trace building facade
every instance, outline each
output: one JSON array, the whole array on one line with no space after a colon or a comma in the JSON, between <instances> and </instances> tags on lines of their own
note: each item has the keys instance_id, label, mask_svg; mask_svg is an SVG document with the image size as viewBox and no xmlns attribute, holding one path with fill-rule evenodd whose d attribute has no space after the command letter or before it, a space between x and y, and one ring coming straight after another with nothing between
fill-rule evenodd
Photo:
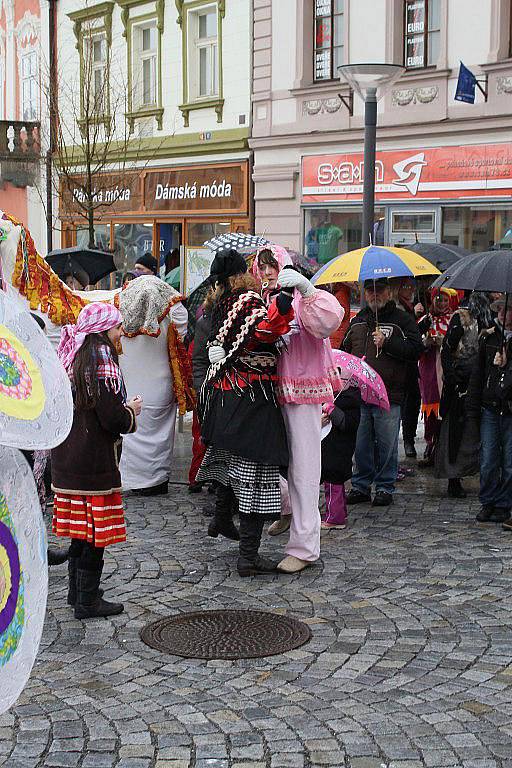
<instances>
[{"instance_id":1,"label":"building facade","mask_svg":"<svg viewBox=\"0 0 512 768\"><path fill-rule=\"evenodd\" d=\"M250 150L248 146L251 114L251 10L249 0L122 0L84 3L80 0L59 0L59 70L67 75L59 87L59 109L65 124L79 123L72 141L82 153L87 129L99 136L98 153L102 155L102 143L110 142L109 152L95 176L95 238L98 248L113 248L118 269L117 282L143 252L150 251L163 263L181 248L185 271L190 277L205 254L202 245L211 236L228 231L248 231L252 226ZM76 161L76 189L68 180L61 186L60 209L64 246L87 243L88 234L83 207L83 163Z\"/></svg>"},{"instance_id":2,"label":"building facade","mask_svg":"<svg viewBox=\"0 0 512 768\"><path fill-rule=\"evenodd\" d=\"M378 104L376 175L376 216L372 241L393 244L427 240L454 244L476 251L487 249L512 231L512 3L508 0L254 0L253 130L255 218L256 230L323 263L338 253L359 247L361 239L363 144L363 102L354 95L352 116L340 96L350 103L350 89L337 78L337 67L344 63L385 62L405 65L406 71ZM454 100L460 60L479 78L487 98L478 89L474 105Z\"/></svg>"},{"instance_id":3,"label":"building facade","mask_svg":"<svg viewBox=\"0 0 512 768\"><path fill-rule=\"evenodd\" d=\"M29 227L39 248L44 248L45 232L45 214L42 199L43 194L40 161L41 153L40 121L43 108L41 87L42 67L42 52L47 31L47 10L48 4L46 0L0 0L0 208L18 217Z\"/></svg>"}]
</instances>

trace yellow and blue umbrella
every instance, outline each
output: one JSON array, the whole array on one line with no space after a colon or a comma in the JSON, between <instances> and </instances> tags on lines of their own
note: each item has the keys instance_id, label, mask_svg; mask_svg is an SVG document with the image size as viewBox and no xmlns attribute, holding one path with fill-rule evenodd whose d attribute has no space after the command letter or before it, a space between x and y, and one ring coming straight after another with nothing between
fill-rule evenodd
<instances>
[{"instance_id":1,"label":"yellow and blue umbrella","mask_svg":"<svg viewBox=\"0 0 512 768\"><path fill-rule=\"evenodd\" d=\"M312 280L313 284L320 285L341 282L357 282L380 278L436 276L440 274L439 270L427 260L418 254L405 248L377 246L373 245L367 247L354 250L336 257L322 267L315 275Z\"/></svg>"}]
</instances>

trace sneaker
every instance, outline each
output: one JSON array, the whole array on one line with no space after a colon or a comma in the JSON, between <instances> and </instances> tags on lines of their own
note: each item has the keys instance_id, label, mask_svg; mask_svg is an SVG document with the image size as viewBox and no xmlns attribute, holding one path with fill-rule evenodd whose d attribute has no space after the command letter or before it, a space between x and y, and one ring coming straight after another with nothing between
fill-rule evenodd
<instances>
[{"instance_id":1,"label":"sneaker","mask_svg":"<svg viewBox=\"0 0 512 768\"><path fill-rule=\"evenodd\" d=\"M336 524L323 521L321 523L321 528L324 530L342 530L346 528L346 524Z\"/></svg>"},{"instance_id":2,"label":"sneaker","mask_svg":"<svg viewBox=\"0 0 512 768\"><path fill-rule=\"evenodd\" d=\"M289 530L291 522L291 515L282 515L280 519L274 522L269 526L268 531L268 535L275 536L284 533Z\"/></svg>"},{"instance_id":3,"label":"sneaker","mask_svg":"<svg viewBox=\"0 0 512 768\"><path fill-rule=\"evenodd\" d=\"M393 498L392 494L382 491L377 491L373 500L372 506L377 507L383 507L390 506L393 502Z\"/></svg>"},{"instance_id":4,"label":"sneaker","mask_svg":"<svg viewBox=\"0 0 512 768\"><path fill-rule=\"evenodd\" d=\"M505 508L494 508L490 517L489 518L489 522L504 523L511 518L510 514L510 510Z\"/></svg>"},{"instance_id":5,"label":"sneaker","mask_svg":"<svg viewBox=\"0 0 512 768\"><path fill-rule=\"evenodd\" d=\"M370 493L365 493L354 488L349 491L346 498L346 502L348 505L352 505L360 503L367 503L371 502L371 497Z\"/></svg>"},{"instance_id":6,"label":"sneaker","mask_svg":"<svg viewBox=\"0 0 512 768\"><path fill-rule=\"evenodd\" d=\"M476 520L479 522L489 522L494 511L493 507L489 505L483 505L479 511L476 516Z\"/></svg>"}]
</instances>

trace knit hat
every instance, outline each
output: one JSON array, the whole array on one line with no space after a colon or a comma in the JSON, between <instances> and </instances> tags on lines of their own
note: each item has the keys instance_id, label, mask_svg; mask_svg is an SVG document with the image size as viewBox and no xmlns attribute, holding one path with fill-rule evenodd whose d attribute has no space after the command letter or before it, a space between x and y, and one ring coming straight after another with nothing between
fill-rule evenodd
<instances>
[{"instance_id":1,"label":"knit hat","mask_svg":"<svg viewBox=\"0 0 512 768\"><path fill-rule=\"evenodd\" d=\"M229 277L247 272L247 264L243 256L237 251L233 249L218 251L211 265L210 272L211 277L215 278L220 282L226 281Z\"/></svg>"},{"instance_id":2,"label":"knit hat","mask_svg":"<svg viewBox=\"0 0 512 768\"><path fill-rule=\"evenodd\" d=\"M135 264L139 264L149 269L156 275L158 266L157 261L152 255L151 253L147 252L141 256L136 258Z\"/></svg>"}]
</instances>

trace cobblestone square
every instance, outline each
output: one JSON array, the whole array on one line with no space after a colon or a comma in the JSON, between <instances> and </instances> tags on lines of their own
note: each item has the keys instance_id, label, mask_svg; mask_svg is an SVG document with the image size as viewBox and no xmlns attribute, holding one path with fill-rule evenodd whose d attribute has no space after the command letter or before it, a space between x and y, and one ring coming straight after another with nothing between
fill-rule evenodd
<instances>
[{"instance_id":1,"label":"cobblestone square","mask_svg":"<svg viewBox=\"0 0 512 768\"><path fill-rule=\"evenodd\" d=\"M322 532L322 561L299 575L240 579L236 573L236 544L206 537L207 518L201 512L207 494L190 496L184 484L173 484L168 496L150 500L127 495L128 543L111 548L106 558L104 583L108 596L125 602L125 614L108 620L76 621L66 603L67 575L65 567L52 568L47 617L41 650L29 684L15 708L0 718L0 764L9 768L63 767L94 768L303 768L327 766L353 768L449 768L512 768L512 641L510 636L512 567L509 535L495 525L476 525L475 482L469 500L456 502L441 497L441 485L420 475L402 482L393 507L377 511L365 505L352 509L347 530ZM263 609L293 615L310 624L314 634L309 644L281 656L232 662L187 660L161 654L141 644L139 630L153 619L182 612L227 607ZM261 551L278 556L285 539L265 537Z\"/></svg>"}]
</instances>

